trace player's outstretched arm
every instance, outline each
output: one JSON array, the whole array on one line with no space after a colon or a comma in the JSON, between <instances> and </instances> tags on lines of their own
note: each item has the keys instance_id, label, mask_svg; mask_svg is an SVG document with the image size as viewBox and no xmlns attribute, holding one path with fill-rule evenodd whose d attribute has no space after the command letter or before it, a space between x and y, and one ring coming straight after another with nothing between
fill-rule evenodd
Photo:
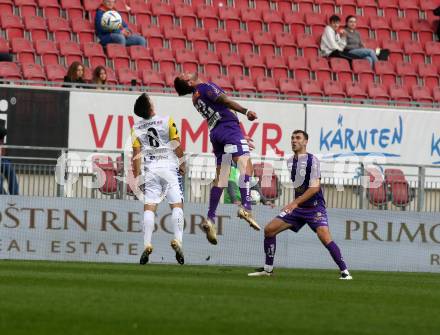
<instances>
[{"instance_id":1,"label":"player's outstretched arm","mask_svg":"<svg viewBox=\"0 0 440 335\"><path fill-rule=\"evenodd\" d=\"M285 206L283 209L284 212L288 213L292 211L300 205L308 200L314 195L319 192L320 188L320 181L321 180L317 179L313 181L312 181L310 186L302 195L297 198L292 202Z\"/></svg>"},{"instance_id":2,"label":"player's outstretched arm","mask_svg":"<svg viewBox=\"0 0 440 335\"><path fill-rule=\"evenodd\" d=\"M179 171L180 175L184 175L186 171L186 166L185 162L184 151L181 145L180 146L180 142L175 140L176 144L178 144L174 151L179 160Z\"/></svg>"},{"instance_id":3,"label":"player's outstretched arm","mask_svg":"<svg viewBox=\"0 0 440 335\"><path fill-rule=\"evenodd\" d=\"M257 115L256 113L245 108L224 94L221 94L216 100L216 102L222 104L230 109L231 109L240 113L246 115L249 121L252 121L257 119Z\"/></svg>"},{"instance_id":4,"label":"player's outstretched arm","mask_svg":"<svg viewBox=\"0 0 440 335\"><path fill-rule=\"evenodd\" d=\"M140 147L133 147L133 156L132 160L133 172L135 178L139 176L141 173L141 152Z\"/></svg>"}]
</instances>

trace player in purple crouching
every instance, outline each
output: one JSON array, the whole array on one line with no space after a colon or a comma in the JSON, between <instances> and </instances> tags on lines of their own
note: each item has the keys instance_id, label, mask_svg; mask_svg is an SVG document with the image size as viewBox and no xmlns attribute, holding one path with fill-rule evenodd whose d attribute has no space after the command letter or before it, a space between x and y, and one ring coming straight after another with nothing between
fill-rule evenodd
<instances>
[{"instance_id":1,"label":"player in purple crouching","mask_svg":"<svg viewBox=\"0 0 440 335\"><path fill-rule=\"evenodd\" d=\"M295 130L292 134L291 139L291 143L294 154L288 161L288 167L291 172L291 178L295 191L295 200L284 207L282 212L267 225L264 230L264 249L266 256L265 266L247 275L252 276L271 276L273 273L273 265L276 248L276 235L287 229L297 232L306 224L315 232L320 240L327 249L340 270L341 274L340 279L349 280L352 278L342 257L340 249L332 239L329 229L325 202L320 184L320 175L319 160L313 155L307 152L306 148L308 140L308 134L301 130Z\"/></svg>"},{"instance_id":2,"label":"player in purple crouching","mask_svg":"<svg viewBox=\"0 0 440 335\"><path fill-rule=\"evenodd\" d=\"M179 96L192 94L193 105L207 122L210 130L210 138L217 161L216 177L211 190L207 219L201 224L206 234L208 241L213 244L217 244L217 239L215 225L215 214L224 188L227 183L231 159L237 163L240 171L240 188L242 203L238 210L237 216L248 222L252 228L257 230L261 229L251 214L250 179L253 173L251 161L249 155L249 145L242 133L236 112L246 115L249 122L257 119L256 113L245 108L229 98L221 88L212 82L202 82L196 73L181 73L174 81L175 89ZM226 181L219 180L221 176L226 176ZM223 165L228 171L220 171Z\"/></svg>"}]
</instances>

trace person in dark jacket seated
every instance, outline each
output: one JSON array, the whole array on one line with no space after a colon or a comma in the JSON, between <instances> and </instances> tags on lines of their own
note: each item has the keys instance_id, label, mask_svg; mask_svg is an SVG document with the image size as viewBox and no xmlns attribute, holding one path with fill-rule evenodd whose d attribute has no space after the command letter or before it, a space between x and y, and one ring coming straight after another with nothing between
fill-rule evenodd
<instances>
[{"instance_id":1,"label":"person in dark jacket seated","mask_svg":"<svg viewBox=\"0 0 440 335\"><path fill-rule=\"evenodd\" d=\"M356 29L357 21L355 16L350 15L346 19L345 36L346 34L346 44L344 52L351 56L357 57L361 59L365 59L369 61L372 66L378 59L375 50L369 49L364 46L362 42L361 37L359 33Z\"/></svg>"},{"instance_id":2,"label":"person in dark jacket seated","mask_svg":"<svg viewBox=\"0 0 440 335\"><path fill-rule=\"evenodd\" d=\"M85 80L84 79L84 67L81 63L76 61L77 62L74 62L69 66L67 74L64 78L64 82L70 84L64 84L63 87L85 88L88 86L82 85L79 84L87 84Z\"/></svg>"},{"instance_id":3,"label":"person in dark jacket seated","mask_svg":"<svg viewBox=\"0 0 440 335\"><path fill-rule=\"evenodd\" d=\"M97 10L95 18L95 29L101 45L105 46L110 43L122 44L126 46L138 45L145 46L146 44L145 38L139 35L135 35L129 30L126 22L122 21L122 28L109 32L101 26L102 17L106 11L114 10L115 0L104 0L101 6Z\"/></svg>"}]
</instances>

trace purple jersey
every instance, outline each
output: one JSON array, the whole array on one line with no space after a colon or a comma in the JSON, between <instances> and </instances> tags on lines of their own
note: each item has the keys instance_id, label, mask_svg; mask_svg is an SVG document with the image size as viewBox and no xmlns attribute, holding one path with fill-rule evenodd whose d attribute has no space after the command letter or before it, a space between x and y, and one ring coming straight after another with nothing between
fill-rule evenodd
<instances>
[{"instance_id":1,"label":"purple jersey","mask_svg":"<svg viewBox=\"0 0 440 335\"><path fill-rule=\"evenodd\" d=\"M314 155L307 153L308 154L301 155L297 157L293 156L287 161L290 172L291 170L291 179L294 185L295 193L295 198L303 195L310 186L312 181L316 180L321 178L320 173L319 161ZM325 206L325 201L323 195L321 187L320 190L309 199L301 204L299 207L306 208L308 207Z\"/></svg>"},{"instance_id":2,"label":"purple jersey","mask_svg":"<svg viewBox=\"0 0 440 335\"><path fill-rule=\"evenodd\" d=\"M221 123L230 122L234 122L238 124L239 121L235 113L222 104L216 102L217 98L221 95L226 93L221 88L212 82L202 83L196 86L195 91L193 94L193 103L196 109L208 123L209 129L212 129Z\"/></svg>"}]
</instances>

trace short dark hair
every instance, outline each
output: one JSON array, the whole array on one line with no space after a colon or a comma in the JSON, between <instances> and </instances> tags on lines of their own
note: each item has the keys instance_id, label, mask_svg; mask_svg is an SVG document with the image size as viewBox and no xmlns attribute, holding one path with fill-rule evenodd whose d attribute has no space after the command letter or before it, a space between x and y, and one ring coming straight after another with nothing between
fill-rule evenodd
<instances>
[{"instance_id":1,"label":"short dark hair","mask_svg":"<svg viewBox=\"0 0 440 335\"><path fill-rule=\"evenodd\" d=\"M309 136L308 133L302 130L301 130L297 129L299 130L294 130L292 134L299 134L299 133L303 135L306 140L308 140Z\"/></svg>"},{"instance_id":2,"label":"short dark hair","mask_svg":"<svg viewBox=\"0 0 440 335\"><path fill-rule=\"evenodd\" d=\"M152 105L149 97L146 93L142 93L136 100L134 107L134 114L140 117L145 119L149 119L151 114L152 109Z\"/></svg>"},{"instance_id":3,"label":"short dark hair","mask_svg":"<svg viewBox=\"0 0 440 335\"><path fill-rule=\"evenodd\" d=\"M339 16L337 15L332 15L331 17L330 15L329 22L331 23L336 22L340 22L341 20Z\"/></svg>"},{"instance_id":4,"label":"short dark hair","mask_svg":"<svg viewBox=\"0 0 440 335\"><path fill-rule=\"evenodd\" d=\"M175 89L179 96L187 95L188 94L193 93L193 88L184 80L178 77L176 77L174 81L174 85Z\"/></svg>"},{"instance_id":5,"label":"short dark hair","mask_svg":"<svg viewBox=\"0 0 440 335\"><path fill-rule=\"evenodd\" d=\"M347 25L350 19L355 18L356 20L356 16L352 15L351 15L347 16L347 17L345 21L346 26Z\"/></svg>"}]
</instances>

